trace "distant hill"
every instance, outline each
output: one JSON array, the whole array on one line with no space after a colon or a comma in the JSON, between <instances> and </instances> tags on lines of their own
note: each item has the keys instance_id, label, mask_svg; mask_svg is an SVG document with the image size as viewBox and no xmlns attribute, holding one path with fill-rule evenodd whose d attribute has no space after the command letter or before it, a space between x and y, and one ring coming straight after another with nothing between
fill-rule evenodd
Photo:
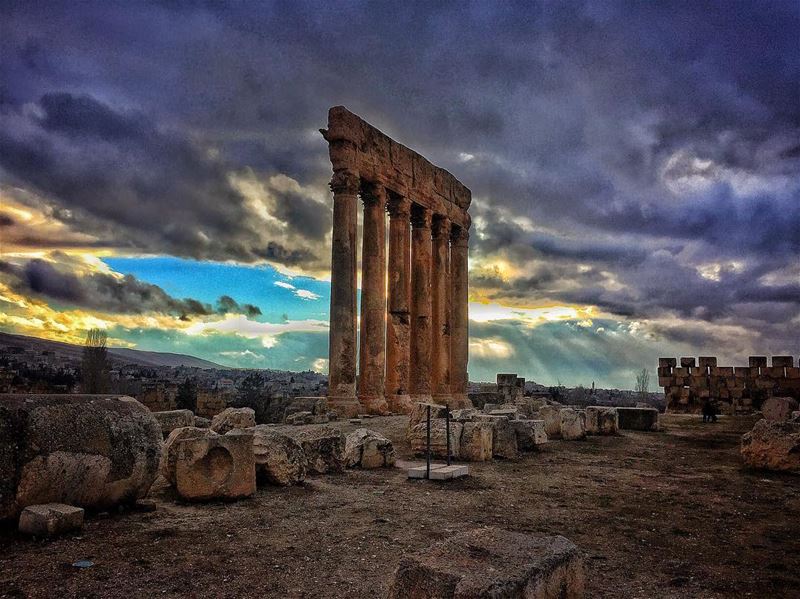
<instances>
[{"instance_id":1,"label":"distant hill","mask_svg":"<svg viewBox=\"0 0 800 599\"><path fill-rule=\"evenodd\" d=\"M193 356L172 353L144 351L125 348L116 348L108 347L109 356L113 362L125 364L134 364L142 366L165 366L174 367L181 366L206 369L223 369L227 367ZM0 354L4 353L7 347L20 347L25 350L42 351L52 351L63 359L75 361L81 359L82 351L82 346L32 337L0 332Z\"/></svg>"}]
</instances>

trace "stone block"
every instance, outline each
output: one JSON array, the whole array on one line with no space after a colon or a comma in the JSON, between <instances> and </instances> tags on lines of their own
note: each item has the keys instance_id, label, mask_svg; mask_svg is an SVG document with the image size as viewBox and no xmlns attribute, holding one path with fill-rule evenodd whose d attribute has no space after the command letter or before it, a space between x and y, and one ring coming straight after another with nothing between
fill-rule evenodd
<instances>
[{"instance_id":1,"label":"stone block","mask_svg":"<svg viewBox=\"0 0 800 599\"><path fill-rule=\"evenodd\" d=\"M711 368L711 375L719 377L734 376L734 367L722 367L719 366Z\"/></svg>"},{"instance_id":2,"label":"stone block","mask_svg":"<svg viewBox=\"0 0 800 599\"><path fill-rule=\"evenodd\" d=\"M800 473L800 422L774 422L764 419L757 422L751 431L743 435L741 443L741 454L746 465L752 468L793 472Z\"/></svg>"},{"instance_id":3,"label":"stone block","mask_svg":"<svg viewBox=\"0 0 800 599\"><path fill-rule=\"evenodd\" d=\"M446 422L442 417L431 421L431 455L437 457L446 458L447 450ZM426 455L427 449L427 425L425 421L414 426L411 431L409 439L412 451L418 455ZM464 425L458 422L450 422L450 445L451 457L460 455L460 440Z\"/></svg>"},{"instance_id":4,"label":"stone block","mask_svg":"<svg viewBox=\"0 0 800 599\"><path fill-rule=\"evenodd\" d=\"M617 435L619 426L617 409L613 407L597 406L590 406L585 409L586 419L586 433L592 435Z\"/></svg>"},{"instance_id":5,"label":"stone block","mask_svg":"<svg viewBox=\"0 0 800 599\"><path fill-rule=\"evenodd\" d=\"M479 392L477 393L469 393L468 396L474 408L482 410L486 403L493 403L497 404L501 403L503 398L502 394L495 392Z\"/></svg>"},{"instance_id":6,"label":"stone block","mask_svg":"<svg viewBox=\"0 0 800 599\"><path fill-rule=\"evenodd\" d=\"M492 451L493 458L516 459L520 456L517 444L516 434L510 423L510 420L504 416L498 416L483 414L476 417L477 421L487 422L491 424L493 428Z\"/></svg>"},{"instance_id":7,"label":"stone block","mask_svg":"<svg viewBox=\"0 0 800 599\"><path fill-rule=\"evenodd\" d=\"M190 426L176 429L171 432L164 443L162 450L162 455L160 463L160 471L162 475L174 487L176 483L175 474L179 453L179 442L189 439L213 437L219 436L212 430Z\"/></svg>"},{"instance_id":8,"label":"stone block","mask_svg":"<svg viewBox=\"0 0 800 599\"><path fill-rule=\"evenodd\" d=\"M31 505L24 508L20 515L18 528L21 533L38 536L53 536L81 529L84 521L84 509L78 507L57 503Z\"/></svg>"},{"instance_id":9,"label":"stone block","mask_svg":"<svg viewBox=\"0 0 800 599\"><path fill-rule=\"evenodd\" d=\"M617 407L619 427L622 430L653 431L659 430L658 419L658 410L654 408L639 408Z\"/></svg>"},{"instance_id":10,"label":"stone block","mask_svg":"<svg viewBox=\"0 0 800 599\"><path fill-rule=\"evenodd\" d=\"M767 367L767 356L749 356L749 366L752 368L763 368Z\"/></svg>"},{"instance_id":11,"label":"stone block","mask_svg":"<svg viewBox=\"0 0 800 599\"><path fill-rule=\"evenodd\" d=\"M202 501L218 499L232 500L251 496L256 491L256 480L253 441L253 434L238 430L212 437L198 437L182 440L177 443L178 451L175 473L177 493L186 501Z\"/></svg>"},{"instance_id":12,"label":"stone block","mask_svg":"<svg viewBox=\"0 0 800 599\"><path fill-rule=\"evenodd\" d=\"M545 429L548 439L557 439L561 438L560 425L560 408L556 406L548 405L540 408L539 413L540 418L545 421Z\"/></svg>"},{"instance_id":13,"label":"stone block","mask_svg":"<svg viewBox=\"0 0 800 599\"><path fill-rule=\"evenodd\" d=\"M695 358L693 357L681 357L680 360L680 366L683 367L694 367L696 363Z\"/></svg>"},{"instance_id":14,"label":"stone block","mask_svg":"<svg viewBox=\"0 0 800 599\"><path fill-rule=\"evenodd\" d=\"M294 412L290 414L285 417L285 423L289 425L300 425L313 424L315 416L309 411L303 411L299 412Z\"/></svg>"},{"instance_id":15,"label":"stone block","mask_svg":"<svg viewBox=\"0 0 800 599\"><path fill-rule=\"evenodd\" d=\"M676 367L678 368L674 368L672 374L676 377L688 377L690 374L689 369L686 367Z\"/></svg>"},{"instance_id":16,"label":"stone block","mask_svg":"<svg viewBox=\"0 0 800 599\"><path fill-rule=\"evenodd\" d=\"M794 366L794 358L791 356L772 356L772 367L786 367L790 368Z\"/></svg>"},{"instance_id":17,"label":"stone block","mask_svg":"<svg viewBox=\"0 0 800 599\"><path fill-rule=\"evenodd\" d=\"M532 451L547 443L548 439L545 430L545 424L543 420L512 420L511 425L515 432L517 439L517 445L519 450L524 451Z\"/></svg>"},{"instance_id":18,"label":"stone block","mask_svg":"<svg viewBox=\"0 0 800 599\"><path fill-rule=\"evenodd\" d=\"M409 421L408 423L409 431L416 425L420 423L425 423L427 420L427 404L419 403L415 403L409 415ZM445 418L445 406L437 407L432 406L430 415L432 420L439 418Z\"/></svg>"},{"instance_id":19,"label":"stone block","mask_svg":"<svg viewBox=\"0 0 800 599\"><path fill-rule=\"evenodd\" d=\"M213 418L210 428L215 432L222 435L234 429L244 429L252 427L256 425L255 418L255 411L251 408L236 408L230 407L225 409Z\"/></svg>"},{"instance_id":20,"label":"stone block","mask_svg":"<svg viewBox=\"0 0 800 599\"><path fill-rule=\"evenodd\" d=\"M488 412L489 415L497 416L501 416L506 418L510 420L516 419L519 411L515 408L500 408Z\"/></svg>"},{"instance_id":21,"label":"stone block","mask_svg":"<svg viewBox=\"0 0 800 599\"><path fill-rule=\"evenodd\" d=\"M210 428L211 424L211 419L206 418L199 416L195 416L193 425L189 425L199 428Z\"/></svg>"},{"instance_id":22,"label":"stone block","mask_svg":"<svg viewBox=\"0 0 800 599\"><path fill-rule=\"evenodd\" d=\"M153 412L153 415L158 422L161 428L163 436L166 438L174 429L184 427L191 427L195 426L195 418L194 413L190 410L171 410L167 411Z\"/></svg>"},{"instance_id":23,"label":"stone block","mask_svg":"<svg viewBox=\"0 0 800 599\"><path fill-rule=\"evenodd\" d=\"M306 457L301 444L295 439L273 426L267 425L258 425L244 430L253 435L253 449L257 480L283 486L300 483L306 478Z\"/></svg>"},{"instance_id":24,"label":"stone block","mask_svg":"<svg viewBox=\"0 0 800 599\"><path fill-rule=\"evenodd\" d=\"M396 461L394 448L392 443L389 439L378 433L365 428L360 428L347 435L345 443L345 458L347 467L357 468L372 469L386 467L392 467Z\"/></svg>"},{"instance_id":25,"label":"stone block","mask_svg":"<svg viewBox=\"0 0 800 599\"><path fill-rule=\"evenodd\" d=\"M388 594L389 599L424 598L472 598L485 597L553 599L579 599L585 596L585 573L583 561L576 546L564 537L532 535L487 527L461 533L419 552L404 556L395 572Z\"/></svg>"},{"instance_id":26,"label":"stone block","mask_svg":"<svg viewBox=\"0 0 800 599\"><path fill-rule=\"evenodd\" d=\"M492 451L493 445L493 432L494 428L491 422L464 422L461 437L459 443L459 452L458 456L461 460L470 461L488 461L492 459L493 455Z\"/></svg>"},{"instance_id":27,"label":"stone block","mask_svg":"<svg viewBox=\"0 0 800 599\"><path fill-rule=\"evenodd\" d=\"M517 374L496 374L496 383L498 387L505 386L515 386L517 378Z\"/></svg>"},{"instance_id":28,"label":"stone block","mask_svg":"<svg viewBox=\"0 0 800 599\"><path fill-rule=\"evenodd\" d=\"M291 399L284 410L283 421L286 422L288 417L296 413L307 412L313 415L326 415L328 410L327 401L325 397L297 397Z\"/></svg>"},{"instance_id":29,"label":"stone block","mask_svg":"<svg viewBox=\"0 0 800 599\"><path fill-rule=\"evenodd\" d=\"M770 377L766 375L760 375L755 381L755 388L761 390L770 390L774 388L776 384L775 379Z\"/></svg>"},{"instance_id":30,"label":"stone block","mask_svg":"<svg viewBox=\"0 0 800 599\"><path fill-rule=\"evenodd\" d=\"M698 358L698 366L701 368L705 367L710 368L717 366L717 358L715 357L702 356Z\"/></svg>"},{"instance_id":31,"label":"stone block","mask_svg":"<svg viewBox=\"0 0 800 599\"><path fill-rule=\"evenodd\" d=\"M571 408L565 408L560 411L560 428L561 438L568 441L581 440L586 437L586 420L585 413Z\"/></svg>"},{"instance_id":32,"label":"stone block","mask_svg":"<svg viewBox=\"0 0 800 599\"><path fill-rule=\"evenodd\" d=\"M657 372L658 376L661 377L670 377L672 374L672 370L674 370L670 367L658 367Z\"/></svg>"},{"instance_id":33,"label":"stone block","mask_svg":"<svg viewBox=\"0 0 800 599\"><path fill-rule=\"evenodd\" d=\"M761 405L761 412L765 419L770 421L779 422L790 420L793 412L799 409L798 401L790 397L770 397Z\"/></svg>"},{"instance_id":34,"label":"stone block","mask_svg":"<svg viewBox=\"0 0 800 599\"><path fill-rule=\"evenodd\" d=\"M667 387L671 385L672 383L672 377L670 376L665 377L659 376L658 379L658 385L661 387Z\"/></svg>"},{"instance_id":35,"label":"stone block","mask_svg":"<svg viewBox=\"0 0 800 599\"><path fill-rule=\"evenodd\" d=\"M306 458L306 467L308 473L324 474L329 473L340 473L344 471L345 465L345 438L341 431L331 426L320 425L297 427L293 426L279 427L280 431L292 437L301 444Z\"/></svg>"},{"instance_id":36,"label":"stone block","mask_svg":"<svg viewBox=\"0 0 800 599\"><path fill-rule=\"evenodd\" d=\"M144 405L132 398L123 396L7 394L0 401L0 520L15 519L26 506L39 504L60 503L101 510L111 509L119 504L132 504L147 493L158 473L163 437L158 421Z\"/></svg>"},{"instance_id":37,"label":"stone block","mask_svg":"<svg viewBox=\"0 0 800 599\"><path fill-rule=\"evenodd\" d=\"M800 367L785 367L785 378L794 380L800 379Z\"/></svg>"},{"instance_id":38,"label":"stone block","mask_svg":"<svg viewBox=\"0 0 800 599\"><path fill-rule=\"evenodd\" d=\"M676 358L658 358L658 366L661 368L674 368L677 364Z\"/></svg>"}]
</instances>

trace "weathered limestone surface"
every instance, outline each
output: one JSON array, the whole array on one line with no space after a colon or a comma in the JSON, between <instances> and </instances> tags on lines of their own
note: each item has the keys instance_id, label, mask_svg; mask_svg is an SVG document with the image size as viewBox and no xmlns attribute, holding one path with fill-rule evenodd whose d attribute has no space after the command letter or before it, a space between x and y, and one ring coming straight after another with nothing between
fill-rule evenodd
<instances>
[{"instance_id":1,"label":"weathered limestone surface","mask_svg":"<svg viewBox=\"0 0 800 599\"><path fill-rule=\"evenodd\" d=\"M179 451L179 442L188 439L214 437L218 434L209 429L189 426L175 429L169 434L163 446L161 462L160 463L160 472L169 483L174 486L176 485L175 474Z\"/></svg>"},{"instance_id":2,"label":"weathered limestone surface","mask_svg":"<svg viewBox=\"0 0 800 599\"><path fill-rule=\"evenodd\" d=\"M332 426L315 426L282 427L276 428L299 442L305 455L307 472L311 474L342 473L345 467L345 438L341 431Z\"/></svg>"},{"instance_id":3,"label":"weathered limestone surface","mask_svg":"<svg viewBox=\"0 0 800 599\"><path fill-rule=\"evenodd\" d=\"M19 531L25 534L40 536L53 536L80 529L82 528L84 519L84 509L69 505L57 503L44 504L28 506L21 511L18 527Z\"/></svg>"},{"instance_id":4,"label":"weathered limestone surface","mask_svg":"<svg viewBox=\"0 0 800 599\"><path fill-rule=\"evenodd\" d=\"M613 407L597 406L590 406L585 409L586 421L586 433L592 435L617 435L619 426L617 409Z\"/></svg>"},{"instance_id":5,"label":"weathered limestone surface","mask_svg":"<svg viewBox=\"0 0 800 599\"><path fill-rule=\"evenodd\" d=\"M186 409L182 410L173 410L156 412L152 412L161 427L163 436L168 436L174 429L182 427L190 427L195 425L195 418L194 414L191 410Z\"/></svg>"},{"instance_id":6,"label":"weathered limestone surface","mask_svg":"<svg viewBox=\"0 0 800 599\"><path fill-rule=\"evenodd\" d=\"M386 376L385 385L389 410L394 413L409 414L413 406L409 395L410 357L410 310L411 276L410 219L411 203L409 199L394 195L389 198L388 210L390 217L388 269L388 286L386 342Z\"/></svg>"},{"instance_id":7,"label":"weathered limestone surface","mask_svg":"<svg viewBox=\"0 0 800 599\"><path fill-rule=\"evenodd\" d=\"M522 451L530 451L538 449L549 441L545 431L545 422L542 420L512 420L511 425L515 432L517 440L518 449Z\"/></svg>"},{"instance_id":8,"label":"weathered limestone surface","mask_svg":"<svg viewBox=\"0 0 800 599\"><path fill-rule=\"evenodd\" d=\"M145 496L157 474L163 439L160 425L150 411L133 398L121 396L81 395L3 395L0 405L0 519L14 518L28 505L62 503L88 508L107 509L121 503L132 503Z\"/></svg>"},{"instance_id":9,"label":"weathered limestone surface","mask_svg":"<svg viewBox=\"0 0 800 599\"><path fill-rule=\"evenodd\" d=\"M568 408L560 410L560 428L561 438L568 441L581 440L586 437L586 417L584 412Z\"/></svg>"},{"instance_id":10,"label":"weathered limestone surface","mask_svg":"<svg viewBox=\"0 0 800 599\"><path fill-rule=\"evenodd\" d=\"M253 445L253 435L240 430L232 430L228 434L204 437L194 437L177 442L178 453L175 470L176 490L183 499L190 501L203 501L215 499L232 500L251 496L256 491L256 481Z\"/></svg>"},{"instance_id":11,"label":"weathered limestone surface","mask_svg":"<svg viewBox=\"0 0 800 599\"><path fill-rule=\"evenodd\" d=\"M638 408L620 407L617 408L619 428L623 430L654 431L659 431L658 418L658 410L654 408Z\"/></svg>"},{"instance_id":12,"label":"weathered limestone surface","mask_svg":"<svg viewBox=\"0 0 800 599\"><path fill-rule=\"evenodd\" d=\"M798 410L798 402L790 397L773 397L766 400L761 407L761 412L765 419L778 422L790 420L794 411Z\"/></svg>"},{"instance_id":13,"label":"weathered limestone surface","mask_svg":"<svg viewBox=\"0 0 800 599\"><path fill-rule=\"evenodd\" d=\"M436 419L431 421L431 454L435 457L446 458L447 454L447 446L446 423L444 419ZM427 450L427 423L423 422L412 427L409 434L409 439L412 451L418 455L425 455ZM460 455L460 441L463 429L463 424L456 422L450 422L450 444L451 456L455 457Z\"/></svg>"},{"instance_id":14,"label":"weathered limestone surface","mask_svg":"<svg viewBox=\"0 0 800 599\"><path fill-rule=\"evenodd\" d=\"M487 422L491 424L493 428L493 438L492 453L494 458L513 459L517 459L519 456L516 433L514 428L512 428L510 420L505 416L497 416L484 414L480 414L475 417L477 422Z\"/></svg>"},{"instance_id":15,"label":"weathered limestone surface","mask_svg":"<svg viewBox=\"0 0 800 599\"><path fill-rule=\"evenodd\" d=\"M245 429L256 425L255 418L255 411L251 408L237 408L229 407L214 417L210 427L213 431L219 434L224 434L234 429Z\"/></svg>"},{"instance_id":16,"label":"weathered limestone surface","mask_svg":"<svg viewBox=\"0 0 800 599\"><path fill-rule=\"evenodd\" d=\"M258 425L244 430L253 435L253 449L257 480L264 481L277 485L285 486L302 482L306 475L306 456L300 443L288 435L269 425Z\"/></svg>"},{"instance_id":17,"label":"weathered limestone surface","mask_svg":"<svg viewBox=\"0 0 800 599\"><path fill-rule=\"evenodd\" d=\"M752 468L794 472L800 473L800 422L776 422L765 420L759 420L751 431L743 435L741 443L741 454L746 464Z\"/></svg>"},{"instance_id":18,"label":"weathered limestone surface","mask_svg":"<svg viewBox=\"0 0 800 599\"><path fill-rule=\"evenodd\" d=\"M466 461L488 461L492 459L493 437L494 425L490 422L464 422L461 437L459 443L459 458Z\"/></svg>"},{"instance_id":19,"label":"weathered limestone surface","mask_svg":"<svg viewBox=\"0 0 800 599\"><path fill-rule=\"evenodd\" d=\"M365 428L360 428L347 435L345 445L345 459L347 467L371 469L393 466L396 460L394 448L392 442L383 435Z\"/></svg>"},{"instance_id":20,"label":"weathered limestone surface","mask_svg":"<svg viewBox=\"0 0 800 599\"><path fill-rule=\"evenodd\" d=\"M576 546L564 537L533 536L489 527L477 529L457 535L418 553L404 556L395 572L388 594L391 599L476 598L481 597L555 599L581 599L585 593L585 575L583 561Z\"/></svg>"},{"instance_id":21,"label":"weathered limestone surface","mask_svg":"<svg viewBox=\"0 0 800 599\"><path fill-rule=\"evenodd\" d=\"M545 423L545 431L549 439L557 439L561 438L561 422L560 411L562 408L555 406L548 405L540 407L539 416Z\"/></svg>"},{"instance_id":22,"label":"weathered limestone surface","mask_svg":"<svg viewBox=\"0 0 800 599\"><path fill-rule=\"evenodd\" d=\"M431 348L431 384L433 401L450 405L450 346L451 342L450 305L451 292L449 247L450 223L445 217L435 216L432 222L432 233L431 314L432 339Z\"/></svg>"},{"instance_id":23,"label":"weathered limestone surface","mask_svg":"<svg viewBox=\"0 0 800 599\"><path fill-rule=\"evenodd\" d=\"M417 424L427 422L427 406L420 403L414 403L411 413L409 415L409 430ZM439 418L445 418L445 407L438 408L431 406L431 419L433 420Z\"/></svg>"},{"instance_id":24,"label":"weathered limestone surface","mask_svg":"<svg viewBox=\"0 0 800 599\"><path fill-rule=\"evenodd\" d=\"M411 304L411 352L410 393L413 401L431 401L431 345L432 341L431 318L431 263L432 241L430 228L431 224L431 212L418 206L412 208L412 281Z\"/></svg>"},{"instance_id":25,"label":"weathered limestone surface","mask_svg":"<svg viewBox=\"0 0 800 599\"><path fill-rule=\"evenodd\" d=\"M200 428L210 428L211 424L211 419L206 418L195 415L193 424L188 425Z\"/></svg>"}]
</instances>

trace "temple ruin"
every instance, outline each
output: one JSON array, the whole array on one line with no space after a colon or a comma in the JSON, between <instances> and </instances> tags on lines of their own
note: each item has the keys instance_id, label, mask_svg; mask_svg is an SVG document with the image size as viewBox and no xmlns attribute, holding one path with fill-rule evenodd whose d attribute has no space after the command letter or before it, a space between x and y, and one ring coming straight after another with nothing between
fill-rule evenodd
<instances>
[{"instance_id":1,"label":"temple ruin","mask_svg":"<svg viewBox=\"0 0 800 599\"><path fill-rule=\"evenodd\" d=\"M333 219L329 365L329 405L341 414L351 416L361 413L407 413L414 401L435 401L457 407L468 405L467 390L468 326L467 307L468 285L468 245L470 190L444 169L436 167L422 156L395 141L340 105L329 110L327 130L320 130L327 142L332 165ZM360 326L358 331L357 300L357 214L359 197L363 205L362 272ZM386 256L386 211L389 215L388 252Z\"/></svg>"}]
</instances>

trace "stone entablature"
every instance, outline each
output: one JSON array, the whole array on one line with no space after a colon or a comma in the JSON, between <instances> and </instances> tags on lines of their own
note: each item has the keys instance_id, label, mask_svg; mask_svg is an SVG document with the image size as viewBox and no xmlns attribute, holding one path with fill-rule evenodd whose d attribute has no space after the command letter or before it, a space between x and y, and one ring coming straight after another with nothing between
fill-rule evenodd
<instances>
[{"instance_id":1,"label":"stone entablature","mask_svg":"<svg viewBox=\"0 0 800 599\"><path fill-rule=\"evenodd\" d=\"M327 129L321 131L329 146L329 153L334 172L341 170L350 170L356 172L362 180L381 182L385 188L401 197L412 198L415 203L429 209L433 213L445 216L453 223L465 229L470 228L470 217L467 211L471 203L471 191L446 170L436 166L419 154L392 139L344 107L338 106L330 109Z\"/></svg>"},{"instance_id":2,"label":"stone entablature","mask_svg":"<svg viewBox=\"0 0 800 599\"><path fill-rule=\"evenodd\" d=\"M717 366L717 357L683 357L678 360L674 358L659 358L658 384L664 388L668 412L699 413L706 399L719 402L723 412L733 413L756 411L767 398L774 396L785 396L800 399L800 370L792 356L773 356L771 367L766 356L750 356L748 366Z\"/></svg>"},{"instance_id":3,"label":"stone entablature","mask_svg":"<svg viewBox=\"0 0 800 599\"><path fill-rule=\"evenodd\" d=\"M428 160L392 139L342 107L332 107L328 116L328 128L320 130L328 144L332 170L333 213L328 404L341 414L409 412L414 401L436 401L456 407L467 405L468 313L468 235L471 192L448 172L433 165ZM357 228L359 203L363 204L362 261L360 327L357 309Z\"/></svg>"}]
</instances>

